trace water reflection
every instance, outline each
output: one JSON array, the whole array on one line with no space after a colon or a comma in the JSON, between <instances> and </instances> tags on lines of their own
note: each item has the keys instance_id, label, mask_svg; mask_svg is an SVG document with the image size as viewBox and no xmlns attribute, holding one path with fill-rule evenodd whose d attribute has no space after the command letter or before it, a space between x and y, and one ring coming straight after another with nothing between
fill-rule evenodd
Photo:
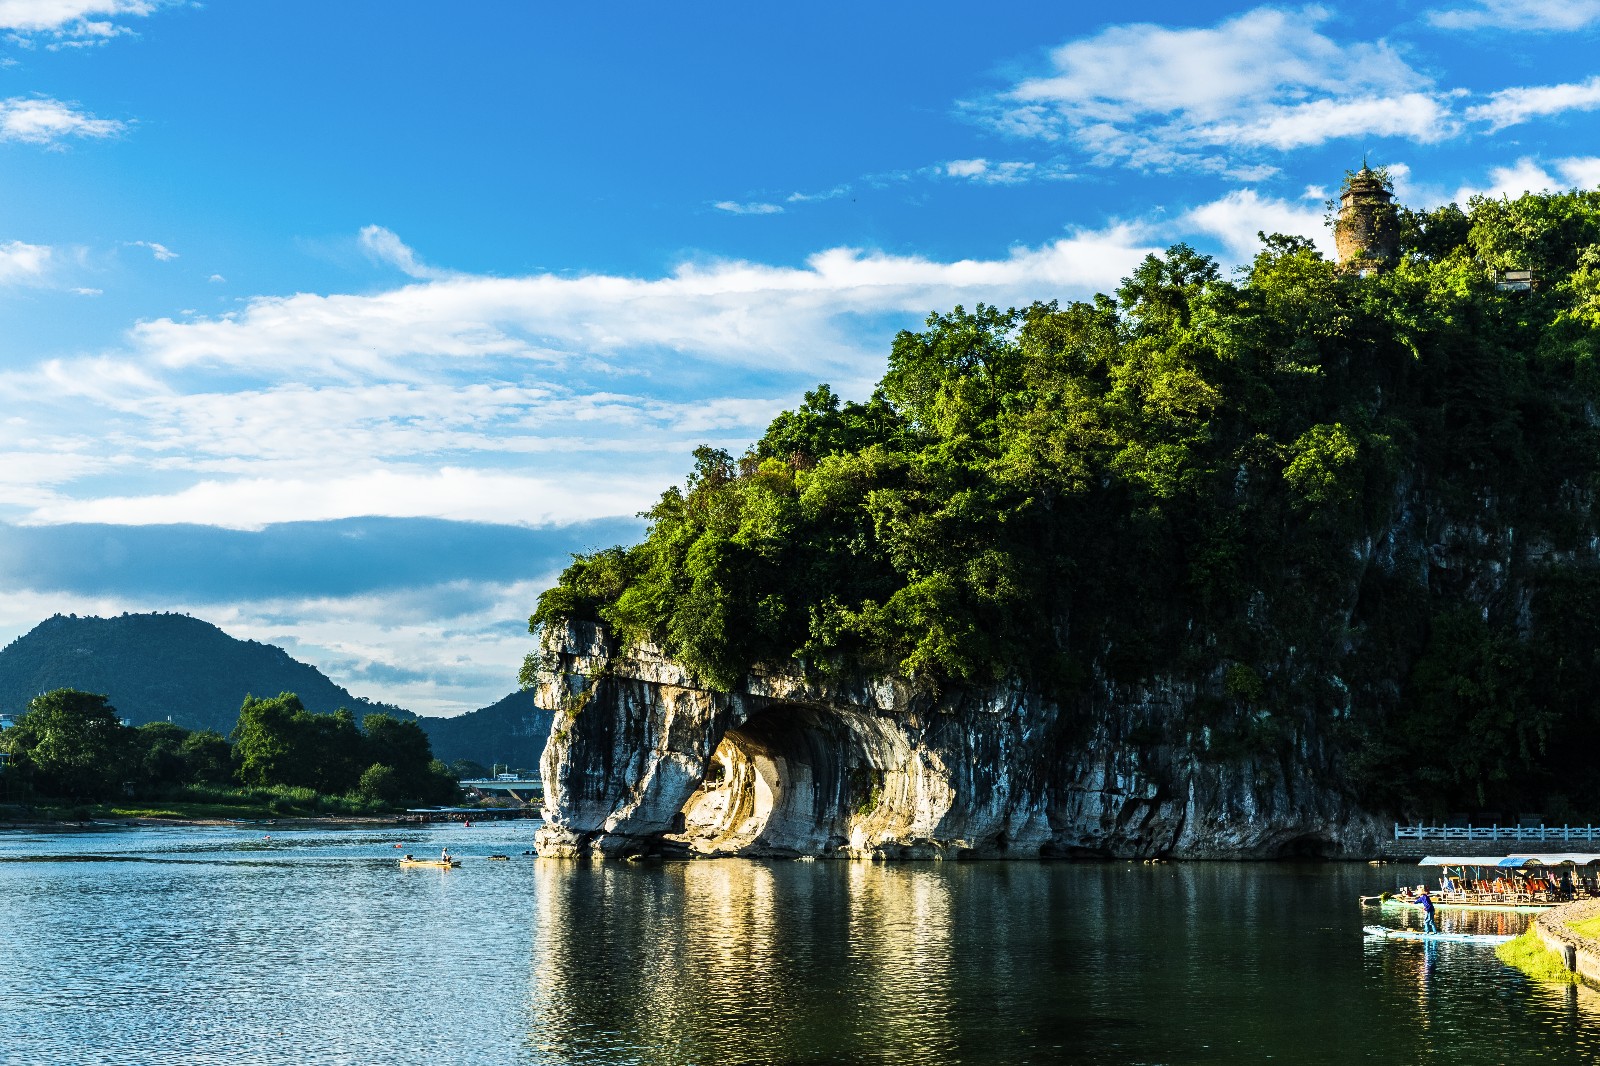
<instances>
[{"instance_id":1,"label":"water reflection","mask_svg":"<svg viewBox=\"0 0 1600 1066\"><path fill-rule=\"evenodd\" d=\"M1600 1051L1600 997L1586 989L1536 988L1477 945L1364 940L1360 925L1380 919L1353 902L1372 882L1365 866L769 863L723 860L653 866L590 865L523 858L527 826L485 830L275 834L270 846L246 832L144 831L86 836L0 836L0 1063L429 1063L516 1064L1065 1063L1420 1062L1591 1061ZM447 842L465 859L459 871L397 870L393 844L424 854ZM1445 912L1455 931L1517 932L1527 916ZM1383 913L1382 922L1404 925L1411 915ZM493 851L517 856L507 864L484 860Z\"/></svg>"}]
</instances>

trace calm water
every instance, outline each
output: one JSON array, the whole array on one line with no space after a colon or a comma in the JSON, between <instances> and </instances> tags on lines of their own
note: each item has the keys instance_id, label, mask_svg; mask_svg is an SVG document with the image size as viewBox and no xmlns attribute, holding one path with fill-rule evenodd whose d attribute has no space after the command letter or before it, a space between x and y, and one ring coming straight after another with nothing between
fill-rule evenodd
<instances>
[{"instance_id":1,"label":"calm water","mask_svg":"<svg viewBox=\"0 0 1600 1066\"><path fill-rule=\"evenodd\" d=\"M914 864L702 862L651 867L591 866L528 858L533 822L485 827L379 831L278 831L145 829L69 834L0 833L0 1061L8 1063L701 1063L1242 1063L1583 1063L1600 1056L1600 995L1532 986L1480 947L1363 941L1357 895L1396 885L1399 868L1225 864ZM434 853L445 841L465 860L457 871L398 870L395 849ZM1521 916L1477 916L1473 928L1519 930Z\"/></svg>"}]
</instances>

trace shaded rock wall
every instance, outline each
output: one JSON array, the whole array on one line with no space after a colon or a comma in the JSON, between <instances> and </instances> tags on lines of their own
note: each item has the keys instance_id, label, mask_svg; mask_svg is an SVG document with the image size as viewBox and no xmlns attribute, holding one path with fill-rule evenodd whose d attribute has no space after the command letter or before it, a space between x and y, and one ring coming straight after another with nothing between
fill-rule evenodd
<instances>
[{"instance_id":1,"label":"shaded rock wall","mask_svg":"<svg viewBox=\"0 0 1600 1066\"><path fill-rule=\"evenodd\" d=\"M1172 681L1129 689L1100 681L1094 694L1067 708L1013 685L929 693L887 677L825 682L794 673L756 672L736 692L713 692L649 645L620 652L598 627L576 623L544 632L538 702L556 716L542 763L547 823L538 836L540 854L565 856L659 854L912 858L929 857L1029 858L1056 855L1266 857L1286 854L1375 855L1392 830L1331 787L1322 748L1309 733L1286 755L1207 759L1203 746L1134 742L1141 730L1179 719L1196 694L1192 685Z\"/></svg>"}]
</instances>

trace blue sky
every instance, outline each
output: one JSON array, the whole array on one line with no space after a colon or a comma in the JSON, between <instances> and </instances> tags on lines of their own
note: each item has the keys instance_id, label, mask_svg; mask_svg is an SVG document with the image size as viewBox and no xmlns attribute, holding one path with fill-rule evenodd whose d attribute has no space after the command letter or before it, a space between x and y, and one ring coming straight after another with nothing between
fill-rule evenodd
<instances>
[{"instance_id":1,"label":"blue sky","mask_svg":"<svg viewBox=\"0 0 1600 1066\"><path fill-rule=\"evenodd\" d=\"M1145 253L1184 239L1232 266L1252 255L1257 229L1325 238L1323 199L1363 154L1392 168L1402 200L1417 205L1600 183L1600 0L1478 0L1320 6L1011 4L989 12L958 3L747 5L93 0L0 0L0 640L52 614L186 609L240 636L280 643L359 693L435 714L473 709L508 692L528 641L522 621L569 553L633 538L635 520L703 442L739 449L819 380L854 398L871 390L893 332L958 303L1071 299L1110 289Z\"/></svg>"}]
</instances>

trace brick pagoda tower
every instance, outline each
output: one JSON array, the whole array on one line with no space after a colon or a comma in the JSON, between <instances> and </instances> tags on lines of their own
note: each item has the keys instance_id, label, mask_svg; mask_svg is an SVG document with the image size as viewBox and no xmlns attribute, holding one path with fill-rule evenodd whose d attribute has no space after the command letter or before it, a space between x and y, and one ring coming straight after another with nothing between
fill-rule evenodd
<instances>
[{"instance_id":1,"label":"brick pagoda tower","mask_svg":"<svg viewBox=\"0 0 1600 1066\"><path fill-rule=\"evenodd\" d=\"M1398 227L1390 184L1385 176L1371 170L1364 161L1361 170L1348 176L1340 195L1340 206L1334 226L1334 234L1339 263L1349 269L1364 272L1383 269L1394 261L1398 253Z\"/></svg>"}]
</instances>

